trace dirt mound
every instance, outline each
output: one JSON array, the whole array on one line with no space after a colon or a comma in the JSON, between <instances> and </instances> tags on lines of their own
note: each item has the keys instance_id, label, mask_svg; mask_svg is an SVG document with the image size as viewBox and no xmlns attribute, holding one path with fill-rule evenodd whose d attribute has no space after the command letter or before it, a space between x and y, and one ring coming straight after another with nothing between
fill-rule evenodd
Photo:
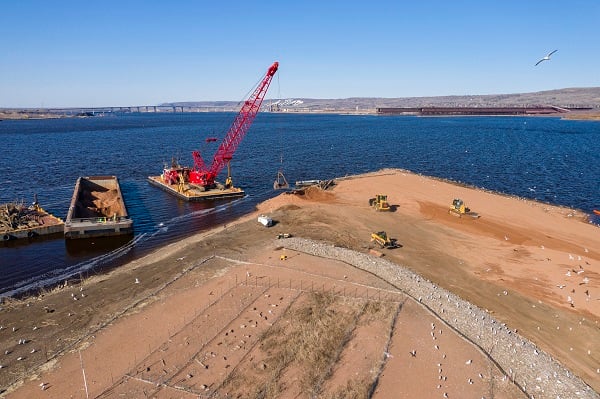
<instances>
[{"instance_id":1,"label":"dirt mound","mask_svg":"<svg viewBox=\"0 0 600 399\"><path fill-rule=\"evenodd\" d=\"M84 190L80 196L76 214L79 217L87 218L92 217L112 217L113 215L122 216L124 215L124 211L121 206L119 194L116 189L104 190L106 191L94 190Z\"/></svg>"},{"instance_id":2,"label":"dirt mound","mask_svg":"<svg viewBox=\"0 0 600 399\"><path fill-rule=\"evenodd\" d=\"M316 186L312 186L306 188L301 195L301 199L302 198L313 201L320 202L332 202L335 200L335 196L332 192L326 191Z\"/></svg>"}]
</instances>

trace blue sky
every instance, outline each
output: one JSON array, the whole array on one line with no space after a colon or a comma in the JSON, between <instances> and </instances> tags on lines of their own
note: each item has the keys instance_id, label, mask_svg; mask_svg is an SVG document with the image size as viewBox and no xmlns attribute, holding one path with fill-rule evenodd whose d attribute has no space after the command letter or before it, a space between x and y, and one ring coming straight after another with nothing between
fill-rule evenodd
<instances>
[{"instance_id":1,"label":"blue sky","mask_svg":"<svg viewBox=\"0 0 600 399\"><path fill-rule=\"evenodd\" d=\"M0 15L0 107L72 107L148 105L177 101L242 100L275 60L280 62L280 69L272 83L267 98L295 98L400 97L528 92L573 87L600 87L600 2L596 0L580 1L430 1L410 2L381 0L374 2L346 0L246 1L64 1L4 0ZM551 60L534 67L536 61L553 49L558 49Z\"/></svg>"}]
</instances>

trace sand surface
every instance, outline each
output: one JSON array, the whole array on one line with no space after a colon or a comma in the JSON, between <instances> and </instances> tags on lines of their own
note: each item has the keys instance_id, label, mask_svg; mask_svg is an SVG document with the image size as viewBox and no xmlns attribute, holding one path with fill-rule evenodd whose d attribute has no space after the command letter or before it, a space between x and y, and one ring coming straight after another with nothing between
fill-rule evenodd
<instances>
[{"instance_id":1,"label":"sand surface","mask_svg":"<svg viewBox=\"0 0 600 399\"><path fill-rule=\"evenodd\" d=\"M382 279L341 262L285 249L285 239L274 238L279 232L312 239L366 253L374 249L386 259L407 268L477 306L548 353L595 390L600 391L600 230L581 212L473 189L398 170L388 170L339 180L330 190L310 189L301 194L283 194L260 205L256 213L231 224L180 241L110 273L65 286L26 300L4 300L0 314L0 386L7 398L87 398L308 397L367 397L371 391L374 398L526 398L526 394L482 351L445 324L413 298ZM447 212L453 198L462 198L481 218L455 217ZM398 241L398 249L379 249L370 240L370 233L383 230ZM368 198L380 193L387 194L393 211L379 213L369 207ZM276 223L271 229L260 225L255 217L267 213ZM536 392L535 398L546 397L544 392Z\"/></svg>"}]
</instances>

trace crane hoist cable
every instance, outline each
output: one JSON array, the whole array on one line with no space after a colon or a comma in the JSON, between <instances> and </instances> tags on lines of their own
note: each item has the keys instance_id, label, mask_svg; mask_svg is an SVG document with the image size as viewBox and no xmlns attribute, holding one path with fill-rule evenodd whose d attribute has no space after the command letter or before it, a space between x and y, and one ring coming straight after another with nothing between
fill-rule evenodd
<instances>
[{"instance_id":1,"label":"crane hoist cable","mask_svg":"<svg viewBox=\"0 0 600 399\"><path fill-rule=\"evenodd\" d=\"M276 190L289 188L289 185L283 173L283 156L284 146L282 126L283 125L279 124L277 130L279 142L280 154L280 164L276 177L272 187ZM281 99L279 75L277 77L277 87L278 85L277 94L277 106L279 106L279 102ZM273 108L271 106L271 112L273 112Z\"/></svg>"}]
</instances>

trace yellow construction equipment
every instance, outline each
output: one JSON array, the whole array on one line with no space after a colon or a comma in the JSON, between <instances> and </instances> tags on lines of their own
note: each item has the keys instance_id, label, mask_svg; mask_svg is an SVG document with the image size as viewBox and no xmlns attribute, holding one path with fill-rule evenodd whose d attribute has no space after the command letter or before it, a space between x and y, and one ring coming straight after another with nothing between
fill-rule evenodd
<instances>
[{"instance_id":1,"label":"yellow construction equipment","mask_svg":"<svg viewBox=\"0 0 600 399\"><path fill-rule=\"evenodd\" d=\"M379 194L377 194L374 198L370 198L369 201L369 205L375 208L375 210L380 211L390 211L390 206L387 200L387 195Z\"/></svg>"},{"instance_id":2,"label":"yellow construction equipment","mask_svg":"<svg viewBox=\"0 0 600 399\"><path fill-rule=\"evenodd\" d=\"M458 217L467 216L474 218L479 218L479 214L470 210L470 208L466 207L466 206L462 200L457 198L453 200L452 204L449 209L449 213Z\"/></svg>"},{"instance_id":3,"label":"yellow construction equipment","mask_svg":"<svg viewBox=\"0 0 600 399\"><path fill-rule=\"evenodd\" d=\"M394 239L389 238L386 232L384 231L379 231L381 232L372 233L371 236L371 241L376 243L382 248L396 248L397 246L396 240Z\"/></svg>"}]
</instances>

